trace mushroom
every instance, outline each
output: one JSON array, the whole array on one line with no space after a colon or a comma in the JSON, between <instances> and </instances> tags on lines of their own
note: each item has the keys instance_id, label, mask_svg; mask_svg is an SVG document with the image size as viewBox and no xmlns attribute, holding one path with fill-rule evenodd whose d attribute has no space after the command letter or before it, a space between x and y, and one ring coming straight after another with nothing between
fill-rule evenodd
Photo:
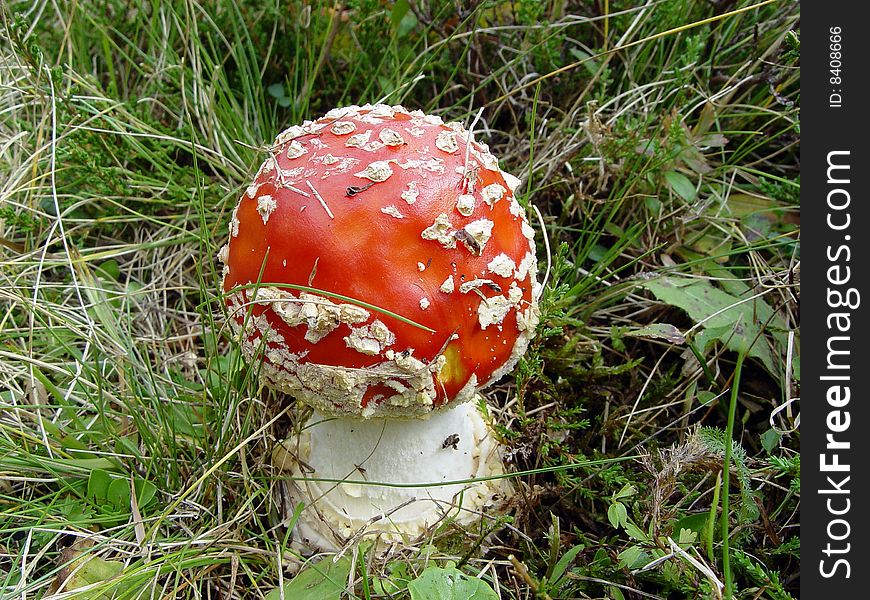
<instances>
[{"instance_id":1,"label":"mushroom","mask_svg":"<svg viewBox=\"0 0 870 600\"><path fill-rule=\"evenodd\" d=\"M485 408L478 391L510 371L525 351L539 321L534 232L513 193L520 180L502 171L492 153L459 124L397 106L379 104L332 109L323 117L283 131L231 215L229 243L220 250L229 317L246 359L256 362L263 383L315 409L299 437L277 447L272 460L292 472L291 493L308 504L297 524L297 535L320 549L338 548L359 535L378 535L384 540L413 540L448 516L464 524L480 519L480 510L503 502L510 486L496 476L504 473L498 443L485 418Z\"/></svg>"}]
</instances>

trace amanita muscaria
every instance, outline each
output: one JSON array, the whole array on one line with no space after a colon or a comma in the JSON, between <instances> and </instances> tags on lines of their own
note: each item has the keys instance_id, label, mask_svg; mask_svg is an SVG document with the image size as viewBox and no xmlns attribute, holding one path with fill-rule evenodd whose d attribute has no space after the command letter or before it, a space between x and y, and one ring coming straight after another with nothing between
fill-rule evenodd
<instances>
[{"instance_id":1,"label":"amanita muscaria","mask_svg":"<svg viewBox=\"0 0 870 600\"><path fill-rule=\"evenodd\" d=\"M511 370L528 346L538 320L534 232L514 194L518 179L500 170L496 158L458 123L443 123L440 117L380 104L339 108L278 135L264 163L232 214L229 243L220 250L230 319L248 360L257 359L262 382L316 409L300 439L287 445L295 474L315 479L355 480L359 483L304 482L295 491L316 501L311 517L300 520L301 534L320 547L338 546L366 523L385 537L415 537L449 512L461 521L475 519L473 512L497 502L505 486L486 482L429 487L388 487L376 483L428 483L463 480L502 472L497 443L472 402L479 390Z\"/></svg>"}]
</instances>

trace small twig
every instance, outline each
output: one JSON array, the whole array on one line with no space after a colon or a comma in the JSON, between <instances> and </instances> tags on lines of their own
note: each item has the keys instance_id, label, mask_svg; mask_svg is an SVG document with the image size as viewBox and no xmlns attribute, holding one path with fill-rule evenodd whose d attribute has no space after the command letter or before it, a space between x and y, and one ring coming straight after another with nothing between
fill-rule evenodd
<instances>
[{"instance_id":1,"label":"small twig","mask_svg":"<svg viewBox=\"0 0 870 600\"><path fill-rule=\"evenodd\" d=\"M350 547L356 547L358 540L367 533L368 528L375 523L389 517L396 512L419 500L415 497L412 497L386 512L375 515L367 520L355 533L348 537L345 545L336 555L336 559L341 557Z\"/></svg>"},{"instance_id":2,"label":"small twig","mask_svg":"<svg viewBox=\"0 0 870 600\"><path fill-rule=\"evenodd\" d=\"M374 104L381 104L386 102L390 96L406 88L414 85L418 82L426 77L423 73L419 73L419 74L409 81L407 81L399 86L397 88L378 99Z\"/></svg>"},{"instance_id":3,"label":"small twig","mask_svg":"<svg viewBox=\"0 0 870 600\"><path fill-rule=\"evenodd\" d=\"M478 111L469 128L467 133L466 142L466 150L464 162L464 172L467 177L468 167L468 162L470 155L471 143L472 141L474 128L477 123L481 117L484 109L482 106Z\"/></svg>"},{"instance_id":4,"label":"small twig","mask_svg":"<svg viewBox=\"0 0 870 600\"><path fill-rule=\"evenodd\" d=\"M313 285L314 277L315 279L320 256L316 257L311 271L309 275L308 282L309 287Z\"/></svg>"},{"instance_id":5,"label":"small twig","mask_svg":"<svg viewBox=\"0 0 870 600\"><path fill-rule=\"evenodd\" d=\"M335 218L332 212L322 197L319 193L307 179L305 183L311 190L316 198L322 206L330 218L333 219Z\"/></svg>"},{"instance_id":6,"label":"small twig","mask_svg":"<svg viewBox=\"0 0 870 600\"><path fill-rule=\"evenodd\" d=\"M306 198L311 198L310 194L288 183L277 161L276 155L270 152L270 156L274 162L274 167L276 171L276 177L280 186L301 195Z\"/></svg>"},{"instance_id":7,"label":"small twig","mask_svg":"<svg viewBox=\"0 0 870 600\"><path fill-rule=\"evenodd\" d=\"M306 198L310 198L312 196L303 190L289 184L282 184L282 188L283 187L291 191L301 195Z\"/></svg>"},{"instance_id":8,"label":"small twig","mask_svg":"<svg viewBox=\"0 0 870 600\"><path fill-rule=\"evenodd\" d=\"M544 591L540 591L538 583L532 577L525 566L512 554L508 556L508 558L512 564L516 573L520 576L533 592L537 596L543 600L552 600L551 596Z\"/></svg>"}]
</instances>

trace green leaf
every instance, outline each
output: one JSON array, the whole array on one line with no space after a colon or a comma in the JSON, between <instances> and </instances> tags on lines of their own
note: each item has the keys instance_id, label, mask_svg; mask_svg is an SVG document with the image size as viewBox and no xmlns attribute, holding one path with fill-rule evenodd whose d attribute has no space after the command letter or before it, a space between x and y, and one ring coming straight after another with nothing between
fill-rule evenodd
<instances>
[{"instance_id":1,"label":"green leaf","mask_svg":"<svg viewBox=\"0 0 870 600\"><path fill-rule=\"evenodd\" d=\"M612 221L608 221L603 224L603 229L607 232L619 239L626 237L626 233L624 229L620 225Z\"/></svg>"},{"instance_id":2,"label":"green leaf","mask_svg":"<svg viewBox=\"0 0 870 600\"><path fill-rule=\"evenodd\" d=\"M656 198L652 197L648 197L644 199L644 203L648 211L653 215L659 215L662 209L662 202Z\"/></svg>"},{"instance_id":3,"label":"green leaf","mask_svg":"<svg viewBox=\"0 0 870 600\"><path fill-rule=\"evenodd\" d=\"M627 518L627 510L624 504L620 502L615 502L610 505L607 512L608 520L614 528L618 528L626 522Z\"/></svg>"},{"instance_id":4,"label":"green leaf","mask_svg":"<svg viewBox=\"0 0 870 600\"><path fill-rule=\"evenodd\" d=\"M761 442L763 447L768 454L772 453L779 445L781 434L774 429L769 429L761 435Z\"/></svg>"},{"instance_id":5,"label":"green leaf","mask_svg":"<svg viewBox=\"0 0 870 600\"><path fill-rule=\"evenodd\" d=\"M665 179L669 188L680 197L687 201L693 201L696 197L697 193L694 185L688 177L676 171L670 171L665 173Z\"/></svg>"},{"instance_id":6,"label":"green leaf","mask_svg":"<svg viewBox=\"0 0 870 600\"><path fill-rule=\"evenodd\" d=\"M386 577L374 579L372 587L376 594L387 596L397 594L406 590L411 580L413 575L408 573L409 565L405 562L392 562L387 565L387 569L388 573Z\"/></svg>"},{"instance_id":7,"label":"green leaf","mask_svg":"<svg viewBox=\"0 0 870 600\"><path fill-rule=\"evenodd\" d=\"M85 528L89 525L89 521L93 518L94 512L92 508L76 498L67 498L57 502L56 506L60 514L70 523Z\"/></svg>"},{"instance_id":8,"label":"green leaf","mask_svg":"<svg viewBox=\"0 0 870 600\"><path fill-rule=\"evenodd\" d=\"M396 33L396 38L401 38L405 36L417 25L418 21L414 13L410 11L410 5L408 0L398 0L395 4L391 12L391 24Z\"/></svg>"},{"instance_id":9,"label":"green leaf","mask_svg":"<svg viewBox=\"0 0 870 600\"><path fill-rule=\"evenodd\" d=\"M675 521L672 528L674 532L680 532L683 530L689 530L700 534L704 529L708 521L709 515L706 511L701 513L698 513L687 515Z\"/></svg>"},{"instance_id":10,"label":"green leaf","mask_svg":"<svg viewBox=\"0 0 870 600\"><path fill-rule=\"evenodd\" d=\"M614 500L618 500L631 497L637 494L637 488L630 483L626 483L614 496Z\"/></svg>"},{"instance_id":11,"label":"green leaf","mask_svg":"<svg viewBox=\"0 0 870 600\"><path fill-rule=\"evenodd\" d=\"M97 274L110 279L116 281L120 278L120 267L117 261L113 259L110 259L99 264L96 269Z\"/></svg>"},{"instance_id":12,"label":"green leaf","mask_svg":"<svg viewBox=\"0 0 870 600\"><path fill-rule=\"evenodd\" d=\"M632 569L641 567L647 564L650 559L649 555L638 546L631 546L617 555L620 560L626 568Z\"/></svg>"},{"instance_id":13,"label":"green leaf","mask_svg":"<svg viewBox=\"0 0 870 600\"><path fill-rule=\"evenodd\" d=\"M454 564L449 562L445 568L433 567L427 567L420 576L409 583L408 588L412 600L497 600L498 596L488 584L482 580L469 576L455 568Z\"/></svg>"},{"instance_id":14,"label":"green leaf","mask_svg":"<svg viewBox=\"0 0 870 600\"><path fill-rule=\"evenodd\" d=\"M734 352L746 352L763 363L772 376L780 376L766 337L760 335L761 326L765 323L757 318L765 313L761 306L771 309L760 297L748 302L715 287L709 281L675 276L666 276L644 282L643 286L654 294L661 302L685 310L695 323L702 323L703 330L694 340L702 352L711 341L719 340Z\"/></svg>"},{"instance_id":15,"label":"green leaf","mask_svg":"<svg viewBox=\"0 0 870 600\"><path fill-rule=\"evenodd\" d=\"M409 12L403 18L399 24L396 34L399 39L407 35L410 31L414 29L418 22L417 17L413 13Z\"/></svg>"},{"instance_id":16,"label":"green leaf","mask_svg":"<svg viewBox=\"0 0 870 600\"><path fill-rule=\"evenodd\" d=\"M550 579L550 582L557 583L578 554L585 548L585 545L581 544L570 548L560 559L557 563L552 572Z\"/></svg>"},{"instance_id":17,"label":"green leaf","mask_svg":"<svg viewBox=\"0 0 870 600\"><path fill-rule=\"evenodd\" d=\"M595 243L591 248L589 252L589 259L595 262L599 262L603 261L609 252L608 248L600 244Z\"/></svg>"},{"instance_id":18,"label":"green leaf","mask_svg":"<svg viewBox=\"0 0 870 600\"><path fill-rule=\"evenodd\" d=\"M281 98L285 97L285 93L283 84L279 83L275 83L267 86L267 92L275 98Z\"/></svg>"},{"instance_id":19,"label":"green leaf","mask_svg":"<svg viewBox=\"0 0 870 600\"><path fill-rule=\"evenodd\" d=\"M96 470L91 473L88 483L88 497L97 504L113 513L119 511L128 514L131 508L130 483L129 478L112 478L106 471ZM156 494L157 488L152 482L139 478L134 478L133 483L136 492L137 504L140 510L149 505L153 500Z\"/></svg>"},{"instance_id":20,"label":"green leaf","mask_svg":"<svg viewBox=\"0 0 870 600\"><path fill-rule=\"evenodd\" d=\"M570 48L569 51L572 56L579 62L581 61L582 66L588 71L590 75L595 75L599 67L599 63L590 54L579 48Z\"/></svg>"},{"instance_id":21,"label":"green leaf","mask_svg":"<svg viewBox=\"0 0 870 600\"><path fill-rule=\"evenodd\" d=\"M650 541L650 536L636 525L634 522L629 519L627 519L624 525L627 534L633 539L637 541Z\"/></svg>"},{"instance_id":22,"label":"green leaf","mask_svg":"<svg viewBox=\"0 0 870 600\"><path fill-rule=\"evenodd\" d=\"M698 536L698 532L685 528L679 529L678 544L683 545L688 545L693 543L697 540Z\"/></svg>"},{"instance_id":23,"label":"green leaf","mask_svg":"<svg viewBox=\"0 0 870 600\"><path fill-rule=\"evenodd\" d=\"M777 367L772 354L765 338L759 336L760 323L747 322L747 318L751 319L753 317L740 314L732 324L718 327L707 327L695 338L699 348L708 349L712 341L717 340L725 344L728 349L740 353L744 353L760 360L772 375L778 376Z\"/></svg>"},{"instance_id":24,"label":"green leaf","mask_svg":"<svg viewBox=\"0 0 870 600\"><path fill-rule=\"evenodd\" d=\"M706 390L698 392L696 398L701 404L706 405L713 401L717 396L714 392Z\"/></svg>"},{"instance_id":25,"label":"green leaf","mask_svg":"<svg viewBox=\"0 0 870 600\"><path fill-rule=\"evenodd\" d=\"M110 561L94 556L82 553L70 566L71 575L64 586L64 591L70 591L105 582L120 574L125 566L121 561ZM103 592L92 591L87 597L96 600L108 599L115 597L110 589Z\"/></svg>"},{"instance_id":26,"label":"green leaf","mask_svg":"<svg viewBox=\"0 0 870 600\"><path fill-rule=\"evenodd\" d=\"M339 600L346 596L346 589L351 566L351 558L344 556L335 563L329 556L312 565L308 566L287 583L283 587L284 598L291 600ZM281 588L275 588L265 595L265 600L279 600L281 596Z\"/></svg>"},{"instance_id":27,"label":"green leaf","mask_svg":"<svg viewBox=\"0 0 870 600\"><path fill-rule=\"evenodd\" d=\"M697 194L694 184L684 175L675 171L667 171L664 175L669 188L680 197L689 202L694 200Z\"/></svg>"},{"instance_id":28,"label":"green leaf","mask_svg":"<svg viewBox=\"0 0 870 600\"><path fill-rule=\"evenodd\" d=\"M664 323L655 323L642 327L623 332L628 336L641 337L663 339L675 344L685 344L685 338L678 328L670 324Z\"/></svg>"},{"instance_id":29,"label":"green leaf","mask_svg":"<svg viewBox=\"0 0 870 600\"><path fill-rule=\"evenodd\" d=\"M130 500L131 496L130 491L130 482L125 478L115 478L109 486L106 496L107 502L114 506L114 508L128 513L131 505Z\"/></svg>"},{"instance_id":30,"label":"green leaf","mask_svg":"<svg viewBox=\"0 0 870 600\"><path fill-rule=\"evenodd\" d=\"M139 509L141 510L149 505L155 497L157 489L156 485L149 481L139 478L134 478L134 487L136 491L137 504Z\"/></svg>"},{"instance_id":31,"label":"green leaf","mask_svg":"<svg viewBox=\"0 0 870 600\"><path fill-rule=\"evenodd\" d=\"M88 498L98 505L105 503L107 496L109 487L111 483L111 477L107 471L100 469L96 469L91 472L88 480L87 493Z\"/></svg>"},{"instance_id":32,"label":"green leaf","mask_svg":"<svg viewBox=\"0 0 870 600\"><path fill-rule=\"evenodd\" d=\"M398 29L401 22L409 11L410 9L410 5L408 0L397 0L394 5L390 16L391 24L394 29Z\"/></svg>"}]
</instances>

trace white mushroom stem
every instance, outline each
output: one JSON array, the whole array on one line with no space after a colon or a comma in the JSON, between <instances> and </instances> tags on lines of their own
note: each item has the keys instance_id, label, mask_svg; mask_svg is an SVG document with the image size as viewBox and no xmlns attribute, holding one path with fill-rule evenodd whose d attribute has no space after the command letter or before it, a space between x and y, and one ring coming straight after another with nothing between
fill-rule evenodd
<instances>
[{"instance_id":1,"label":"white mushroom stem","mask_svg":"<svg viewBox=\"0 0 870 600\"><path fill-rule=\"evenodd\" d=\"M346 417L330 418L315 412L298 438L277 447L273 457L274 466L291 472L290 491L294 505L301 501L306 505L296 524L295 539L306 546L334 552L359 539L378 538L381 543L415 541L432 529L452 520L464 526L479 520L491 509L498 507L511 495L512 488L504 473L499 443L474 402L467 402L435 413L424 419L359 419Z\"/></svg>"}]
</instances>

